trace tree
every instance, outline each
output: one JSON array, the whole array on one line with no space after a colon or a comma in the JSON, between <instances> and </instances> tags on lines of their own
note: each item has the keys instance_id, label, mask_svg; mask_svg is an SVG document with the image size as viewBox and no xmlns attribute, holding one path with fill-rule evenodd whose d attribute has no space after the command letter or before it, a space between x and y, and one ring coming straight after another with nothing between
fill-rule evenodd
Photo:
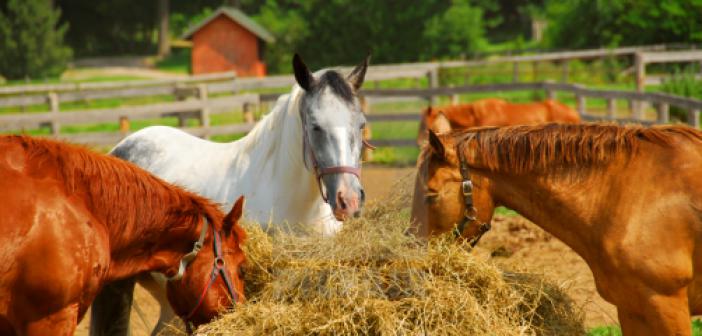
<instances>
[{"instance_id":1,"label":"tree","mask_svg":"<svg viewBox=\"0 0 702 336\"><path fill-rule=\"evenodd\" d=\"M8 79L37 78L58 76L62 73L72 56L72 50L64 44L63 38L68 29L68 24L59 25L60 11L52 8L50 0L8 0L4 7L0 7L0 74Z\"/></svg>"},{"instance_id":2,"label":"tree","mask_svg":"<svg viewBox=\"0 0 702 336\"><path fill-rule=\"evenodd\" d=\"M481 9L470 6L467 1L455 0L447 10L431 18L425 25L424 36L426 43L424 54L426 58L435 58L446 57L450 58L463 57L467 56L469 53L479 51L487 45L484 35L484 27L482 17L483 13Z\"/></svg>"},{"instance_id":3,"label":"tree","mask_svg":"<svg viewBox=\"0 0 702 336\"><path fill-rule=\"evenodd\" d=\"M546 39L550 47L559 48L589 48L606 46L633 45L679 42L693 43L702 41L702 2L698 0L655 1L650 0L552 0L547 3L547 14L549 23L546 33Z\"/></svg>"}]
</instances>

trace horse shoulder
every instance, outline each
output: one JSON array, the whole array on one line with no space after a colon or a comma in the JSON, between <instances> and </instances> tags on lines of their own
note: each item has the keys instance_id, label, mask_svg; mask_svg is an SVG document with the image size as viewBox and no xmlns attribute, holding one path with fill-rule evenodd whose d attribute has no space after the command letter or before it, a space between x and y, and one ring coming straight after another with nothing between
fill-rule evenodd
<instances>
[{"instance_id":1,"label":"horse shoulder","mask_svg":"<svg viewBox=\"0 0 702 336\"><path fill-rule=\"evenodd\" d=\"M50 179L36 179L29 177L16 177L9 185L1 184L6 191L5 196L0 197L0 207L5 209L2 213L6 214L0 222L0 230L4 239L0 260L3 265L11 265L15 273L14 280L9 283L3 283L3 291L8 289L7 284L16 297L36 309L57 309L72 303L86 302L96 294L107 272L109 265L109 251L105 227L95 219L78 197L67 197L61 185ZM11 261L6 263L5 257L12 257ZM0 272L6 276L7 272Z\"/></svg>"}]
</instances>

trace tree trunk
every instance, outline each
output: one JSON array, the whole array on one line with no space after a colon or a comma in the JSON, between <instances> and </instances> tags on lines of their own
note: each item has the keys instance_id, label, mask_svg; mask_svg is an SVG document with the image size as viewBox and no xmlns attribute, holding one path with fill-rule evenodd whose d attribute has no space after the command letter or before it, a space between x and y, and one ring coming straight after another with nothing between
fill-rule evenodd
<instances>
[{"instance_id":1,"label":"tree trunk","mask_svg":"<svg viewBox=\"0 0 702 336\"><path fill-rule=\"evenodd\" d=\"M158 0L158 20L159 24L158 39L158 53L159 57L164 57L170 54L169 31L169 0Z\"/></svg>"}]
</instances>

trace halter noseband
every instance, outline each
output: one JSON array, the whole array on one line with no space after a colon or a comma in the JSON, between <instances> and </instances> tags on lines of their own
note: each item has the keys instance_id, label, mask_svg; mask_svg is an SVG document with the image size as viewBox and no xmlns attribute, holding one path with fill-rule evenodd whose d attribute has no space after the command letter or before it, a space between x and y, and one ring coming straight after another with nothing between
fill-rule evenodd
<instances>
[{"instance_id":1,"label":"halter noseband","mask_svg":"<svg viewBox=\"0 0 702 336\"><path fill-rule=\"evenodd\" d=\"M354 175L360 179L361 177L361 167L343 166L320 167L314 151L310 148L309 150L311 162L313 166L314 171L321 196L325 203L329 203L327 195L324 194L322 187L322 178L326 175L346 173ZM303 136L303 157L308 150L309 144L308 135L305 129L306 119L304 111L301 110L300 113L302 122ZM376 148L364 139L362 141L363 146L372 150Z\"/></svg>"},{"instance_id":2,"label":"halter noseband","mask_svg":"<svg viewBox=\"0 0 702 336\"><path fill-rule=\"evenodd\" d=\"M196 304L190 312L186 315L181 317L184 321L189 332L192 326L187 321L194 316L194 315L201 306L205 298L208 291L211 287L216 279L221 276L227 288L233 304L237 301L238 296L228 272L225 261L223 257L222 241L221 234L213 227L213 244L214 260L209 282L202 292ZM198 241L194 242L193 250L181 258L179 269L177 274L166 279L169 281L181 280L190 262L197 256L203 245L209 225L207 219L203 217L204 223Z\"/></svg>"},{"instance_id":3,"label":"halter noseband","mask_svg":"<svg viewBox=\"0 0 702 336\"><path fill-rule=\"evenodd\" d=\"M463 218L459 224L455 227L453 232L455 237L457 238L461 237L464 230L469 223L475 223L479 225L479 231L477 236L473 239L470 242L471 247L474 247L485 233L491 229L491 225L490 222L480 222L476 217L477 211L474 206L473 197L473 185L468 167L459 149L458 154L460 165L460 172L462 177L461 190L463 195L465 208Z\"/></svg>"}]
</instances>

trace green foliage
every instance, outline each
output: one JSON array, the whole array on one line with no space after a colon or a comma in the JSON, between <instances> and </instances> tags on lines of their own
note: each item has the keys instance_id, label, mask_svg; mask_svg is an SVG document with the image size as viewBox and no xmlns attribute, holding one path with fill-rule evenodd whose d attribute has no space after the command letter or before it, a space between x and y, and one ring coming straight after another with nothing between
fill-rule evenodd
<instances>
[{"instance_id":1,"label":"green foliage","mask_svg":"<svg viewBox=\"0 0 702 336\"><path fill-rule=\"evenodd\" d=\"M282 72L287 73L291 72L291 61L293 54L297 51L297 46L309 33L308 25L300 11L293 10L289 10L278 1L272 0L266 0L263 4L258 15L254 19L276 37L276 42L266 46L266 52L265 59L269 72L278 73Z\"/></svg>"},{"instance_id":2,"label":"green foliage","mask_svg":"<svg viewBox=\"0 0 702 336\"><path fill-rule=\"evenodd\" d=\"M54 0L56 6L62 10L62 22L69 22L71 29L66 35L66 42L74 49L76 56L81 57L134 55L145 55L156 51L157 1L125 0L96 1L84 0ZM172 4L187 1L171 1Z\"/></svg>"},{"instance_id":3,"label":"green foliage","mask_svg":"<svg viewBox=\"0 0 702 336\"><path fill-rule=\"evenodd\" d=\"M676 73L671 77L663 82L660 88L661 91L675 95L694 98L702 100L702 80L697 79L695 73L691 71L676 71ZM669 111L671 118L681 121L687 120L687 111L678 107L672 106Z\"/></svg>"},{"instance_id":4,"label":"green foliage","mask_svg":"<svg viewBox=\"0 0 702 336\"><path fill-rule=\"evenodd\" d=\"M465 57L467 53L478 51L483 49L487 42L484 37L483 10L470 6L467 1L455 0L447 10L434 16L427 21L423 35L426 41L426 47L424 51L425 58L440 58L438 57L450 58Z\"/></svg>"},{"instance_id":5,"label":"green foliage","mask_svg":"<svg viewBox=\"0 0 702 336\"><path fill-rule=\"evenodd\" d=\"M64 44L63 38L68 28L67 24L58 25L61 11L52 9L50 2L45 0L9 0L4 7L0 5L0 74L8 79L37 78L59 76L72 56L72 50Z\"/></svg>"},{"instance_id":6,"label":"green foliage","mask_svg":"<svg viewBox=\"0 0 702 336\"><path fill-rule=\"evenodd\" d=\"M547 46L554 48L586 48L606 46L633 45L679 42L693 43L702 41L702 3L698 0L641 1L637 0L551 0L547 2L546 11L549 23L546 33Z\"/></svg>"},{"instance_id":7,"label":"green foliage","mask_svg":"<svg viewBox=\"0 0 702 336\"><path fill-rule=\"evenodd\" d=\"M190 69L191 49L179 49L177 50L173 50L171 54L156 63L156 68L166 71L179 73L186 74L190 73Z\"/></svg>"},{"instance_id":8,"label":"green foliage","mask_svg":"<svg viewBox=\"0 0 702 336\"><path fill-rule=\"evenodd\" d=\"M617 326L604 326L600 327L594 328L589 331L587 335L590 336L621 336L622 334L621 329ZM693 320L691 325L692 327L692 336L702 336L702 320Z\"/></svg>"}]
</instances>

